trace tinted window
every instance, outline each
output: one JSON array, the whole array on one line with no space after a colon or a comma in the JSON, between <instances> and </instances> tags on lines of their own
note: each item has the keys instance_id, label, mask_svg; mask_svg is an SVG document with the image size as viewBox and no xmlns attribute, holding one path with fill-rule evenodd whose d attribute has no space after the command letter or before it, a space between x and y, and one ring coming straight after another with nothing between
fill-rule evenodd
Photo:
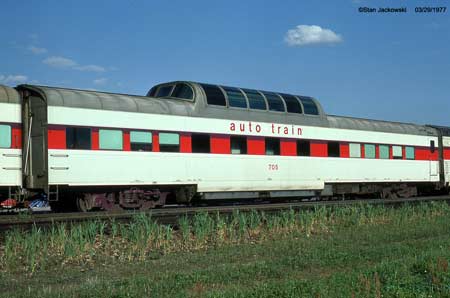
<instances>
[{"instance_id":1,"label":"tinted window","mask_svg":"<svg viewBox=\"0 0 450 298\"><path fill-rule=\"evenodd\" d=\"M231 147L231 153L234 154L247 154L247 146L246 137L238 136L232 136L230 137Z\"/></svg>"},{"instance_id":2,"label":"tinted window","mask_svg":"<svg viewBox=\"0 0 450 298\"><path fill-rule=\"evenodd\" d=\"M376 156L375 149L375 145L371 144L365 144L364 146L365 158L375 158Z\"/></svg>"},{"instance_id":3,"label":"tinted window","mask_svg":"<svg viewBox=\"0 0 450 298\"><path fill-rule=\"evenodd\" d=\"M166 97L170 95L171 91L172 91L173 85L166 85L168 86L163 86L159 87L158 91L156 93L156 97Z\"/></svg>"},{"instance_id":4,"label":"tinted window","mask_svg":"<svg viewBox=\"0 0 450 298\"><path fill-rule=\"evenodd\" d=\"M174 91L173 91L171 96L174 97L185 99L193 99L193 91L191 87L186 84L182 83L180 83L176 85Z\"/></svg>"},{"instance_id":5,"label":"tinted window","mask_svg":"<svg viewBox=\"0 0 450 298\"><path fill-rule=\"evenodd\" d=\"M401 159L403 158L402 147L400 146L392 146L393 156L394 159Z\"/></svg>"},{"instance_id":6,"label":"tinted window","mask_svg":"<svg viewBox=\"0 0 450 298\"><path fill-rule=\"evenodd\" d=\"M209 105L213 105L226 106L226 102L225 97L222 91L217 86L205 84L201 84L205 92L207 98L207 102Z\"/></svg>"},{"instance_id":7,"label":"tinted window","mask_svg":"<svg viewBox=\"0 0 450 298\"><path fill-rule=\"evenodd\" d=\"M150 132L136 131L131 131L130 134L130 140L131 150L134 151L152 151L152 133Z\"/></svg>"},{"instance_id":8,"label":"tinted window","mask_svg":"<svg viewBox=\"0 0 450 298\"><path fill-rule=\"evenodd\" d=\"M302 109L299 100L295 97L291 95L283 94L281 94L286 104L287 112L292 113L302 113Z\"/></svg>"},{"instance_id":9,"label":"tinted window","mask_svg":"<svg viewBox=\"0 0 450 298\"><path fill-rule=\"evenodd\" d=\"M299 140L298 142L297 140L297 155L300 156L310 156L310 142L308 141L303 140Z\"/></svg>"},{"instance_id":10,"label":"tinted window","mask_svg":"<svg viewBox=\"0 0 450 298\"><path fill-rule=\"evenodd\" d=\"M354 143L350 143L349 146L349 156L353 158L360 158L361 156L361 144Z\"/></svg>"},{"instance_id":11,"label":"tinted window","mask_svg":"<svg viewBox=\"0 0 450 298\"><path fill-rule=\"evenodd\" d=\"M99 132L99 147L100 149L113 150L122 150L123 148L123 140L122 131L120 130L110 130L100 129Z\"/></svg>"},{"instance_id":12,"label":"tinted window","mask_svg":"<svg viewBox=\"0 0 450 298\"><path fill-rule=\"evenodd\" d=\"M243 89L248 99L250 109L265 110L267 109L265 100L263 96L257 91L255 90Z\"/></svg>"},{"instance_id":13,"label":"tinted window","mask_svg":"<svg viewBox=\"0 0 450 298\"><path fill-rule=\"evenodd\" d=\"M275 93L263 92L268 102L269 108L269 110L276 111L284 112L285 111L285 107L281 98L276 94Z\"/></svg>"},{"instance_id":14,"label":"tinted window","mask_svg":"<svg viewBox=\"0 0 450 298\"><path fill-rule=\"evenodd\" d=\"M434 153L435 151L435 142L436 141L432 140L430 142L430 149L431 153Z\"/></svg>"},{"instance_id":15,"label":"tinted window","mask_svg":"<svg viewBox=\"0 0 450 298\"><path fill-rule=\"evenodd\" d=\"M245 98L243 94L238 88L228 87L222 87L225 91L227 95L228 99L229 106L232 107L247 108L247 103Z\"/></svg>"},{"instance_id":16,"label":"tinted window","mask_svg":"<svg viewBox=\"0 0 450 298\"><path fill-rule=\"evenodd\" d=\"M8 125L0 125L0 148L10 148L11 146L12 135L11 134L11 127Z\"/></svg>"},{"instance_id":17,"label":"tinted window","mask_svg":"<svg viewBox=\"0 0 450 298\"><path fill-rule=\"evenodd\" d=\"M280 140L275 138L266 138L265 143L266 155L280 155Z\"/></svg>"},{"instance_id":18,"label":"tinted window","mask_svg":"<svg viewBox=\"0 0 450 298\"><path fill-rule=\"evenodd\" d=\"M331 157L340 157L340 149L339 142L329 142L328 145L328 156Z\"/></svg>"},{"instance_id":19,"label":"tinted window","mask_svg":"<svg viewBox=\"0 0 450 298\"><path fill-rule=\"evenodd\" d=\"M414 160L415 158L415 151L414 147L407 146L406 145L405 150L406 159L409 159Z\"/></svg>"},{"instance_id":20,"label":"tinted window","mask_svg":"<svg viewBox=\"0 0 450 298\"><path fill-rule=\"evenodd\" d=\"M66 129L66 148L69 149L91 149L91 130L90 128L68 127Z\"/></svg>"},{"instance_id":21,"label":"tinted window","mask_svg":"<svg viewBox=\"0 0 450 298\"><path fill-rule=\"evenodd\" d=\"M205 134L192 134L191 136L192 148L192 152L195 153L210 153L210 136Z\"/></svg>"},{"instance_id":22,"label":"tinted window","mask_svg":"<svg viewBox=\"0 0 450 298\"><path fill-rule=\"evenodd\" d=\"M319 114L318 109L316 105L312 99L307 97L298 97L300 98L304 108L304 113L306 114L317 115Z\"/></svg>"},{"instance_id":23,"label":"tinted window","mask_svg":"<svg viewBox=\"0 0 450 298\"><path fill-rule=\"evenodd\" d=\"M179 138L179 134L175 133L159 133L159 143L160 151L163 152L178 152L180 151L179 146L180 143Z\"/></svg>"},{"instance_id":24,"label":"tinted window","mask_svg":"<svg viewBox=\"0 0 450 298\"><path fill-rule=\"evenodd\" d=\"M151 88L147 95L148 96L154 97L156 93L157 87L155 86Z\"/></svg>"},{"instance_id":25,"label":"tinted window","mask_svg":"<svg viewBox=\"0 0 450 298\"><path fill-rule=\"evenodd\" d=\"M389 146L387 145L379 145L379 155L380 159L389 159L390 156L389 151Z\"/></svg>"}]
</instances>

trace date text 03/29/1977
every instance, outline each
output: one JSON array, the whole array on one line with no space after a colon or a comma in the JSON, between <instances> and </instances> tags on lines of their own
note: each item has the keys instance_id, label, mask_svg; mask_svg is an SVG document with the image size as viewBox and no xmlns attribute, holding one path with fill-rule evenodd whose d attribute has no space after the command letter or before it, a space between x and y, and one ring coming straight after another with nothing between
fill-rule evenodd
<instances>
[{"instance_id":1,"label":"date text 03/29/1977","mask_svg":"<svg viewBox=\"0 0 450 298\"><path fill-rule=\"evenodd\" d=\"M361 13L407 13L409 8L405 7L381 7L377 8L371 7L359 7L358 10ZM424 6L420 7L415 7L414 10L415 13L446 13L447 9L447 7L439 7Z\"/></svg>"}]
</instances>

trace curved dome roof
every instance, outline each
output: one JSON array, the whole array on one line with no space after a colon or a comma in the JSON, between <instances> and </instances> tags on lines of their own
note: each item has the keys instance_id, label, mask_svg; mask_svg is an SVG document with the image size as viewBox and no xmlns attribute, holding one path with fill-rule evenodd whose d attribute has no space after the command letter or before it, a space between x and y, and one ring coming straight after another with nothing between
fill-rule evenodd
<instances>
[{"instance_id":1,"label":"curved dome roof","mask_svg":"<svg viewBox=\"0 0 450 298\"><path fill-rule=\"evenodd\" d=\"M226 86L187 81L174 81L171 82L159 84L150 89L146 96L161 98L177 98L185 100L192 100L196 101L202 99L207 105L238 109L243 109L285 113L310 115L317 116L325 114L319 102L312 97L295 95L278 92Z\"/></svg>"}]
</instances>

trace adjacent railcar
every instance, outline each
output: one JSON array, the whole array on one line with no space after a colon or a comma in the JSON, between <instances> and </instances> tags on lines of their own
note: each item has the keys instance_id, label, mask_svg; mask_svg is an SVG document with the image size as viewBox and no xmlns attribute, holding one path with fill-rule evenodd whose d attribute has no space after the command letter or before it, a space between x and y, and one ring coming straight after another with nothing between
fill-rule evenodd
<instances>
[{"instance_id":1,"label":"adjacent railcar","mask_svg":"<svg viewBox=\"0 0 450 298\"><path fill-rule=\"evenodd\" d=\"M436 126L430 126L437 130L439 137L440 161L439 165L441 181L448 187L450 183L450 127Z\"/></svg>"},{"instance_id":2,"label":"adjacent railcar","mask_svg":"<svg viewBox=\"0 0 450 298\"><path fill-rule=\"evenodd\" d=\"M22 175L21 171L22 167L22 153L21 118L21 99L18 93L15 89L6 86L0 85L0 202L8 198L17 197L20 191L22 184Z\"/></svg>"},{"instance_id":3,"label":"adjacent railcar","mask_svg":"<svg viewBox=\"0 0 450 298\"><path fill-rule=\"evenodd\" d=\"M210 199L305 196L341 196L375 194L385 197L413 196L422 191L444 188L449 176L441 180L438 130L427 126L326 115L318 101L310 97L190 82L172 82L154 86L145 97L30 85L18 86L23 98L24 136L29 147L24 170L24 181L28 189L45 191L53 199L73 197L82 211L96 208L111 209L116 207L145 209L164 204L166 197L174 195L179 202L188 202L194 197Z\"/></svg>"}]
</instances>

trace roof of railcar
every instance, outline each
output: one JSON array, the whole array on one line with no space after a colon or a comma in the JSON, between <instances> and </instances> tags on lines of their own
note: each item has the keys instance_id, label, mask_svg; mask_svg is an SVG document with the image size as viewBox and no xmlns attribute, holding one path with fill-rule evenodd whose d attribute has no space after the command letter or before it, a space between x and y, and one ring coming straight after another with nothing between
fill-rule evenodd
<instances>
[{"instance_id":1,"label":"roof of railcar","mask_svg":"<svg viewBox=\"0 0 450 298\"><path fill-rule=\"evenodd\" d=\"M200 104L196 101L189 101L167 98L162 98L84 90L34 85L19 85L18 89L35 91L44 97L48 105L55 106L131 112L162 114L170 114L174 115L247 121L267 122L311 126L315 126L346 129L373 131L418 135L437 135L436 130L428 126L406 123L366 119L329 115L313 115L295 114L284 112L276 112L264 110L257 110L230 108L205 104L205 100ZM194 82L185 82L191 84Z\"/></svg>"},{"instance_id":2,"label":"roof of railcar","mask_svg":"<svg viewBox=\"0 0 450 298\"><path fill-rule=\"evenodd\" d=\"M159 99L149 100L149 97L143 96L124 94L103 92L88 90L75 89L33 85L19 85L18 90L28 90L36 92L45 99L47 105L52 106L106 110L130 112L168 114L191 115L192 106L190 103L177 100L164 99L166 100Z\"/></svg>"},{"instance_id":3,"label":"roof of railcar","mask_svg":"<svg viewBox=\"0 0 450 298\"><path fill-rule=\"evenodd\" d=\"M360 118L350 117L331 115L327 115L330 127L346 129L353 129L373 131L386 132L420 135L437 135L436 130L427 126L410 123L395 122L391 121L376 120Z\"/></svg>"},{"instance_id":4,"label":"roof of railcar","mask_svg":"<svg viewBox=\"0 0 450 298\"><path fill-rule=\"evenodd\" d=\"M8 86L2 85L0 85L0 102L5 103L21 103L21 99L18 93L15 89Z\"/></svg>"}]
</instances>

